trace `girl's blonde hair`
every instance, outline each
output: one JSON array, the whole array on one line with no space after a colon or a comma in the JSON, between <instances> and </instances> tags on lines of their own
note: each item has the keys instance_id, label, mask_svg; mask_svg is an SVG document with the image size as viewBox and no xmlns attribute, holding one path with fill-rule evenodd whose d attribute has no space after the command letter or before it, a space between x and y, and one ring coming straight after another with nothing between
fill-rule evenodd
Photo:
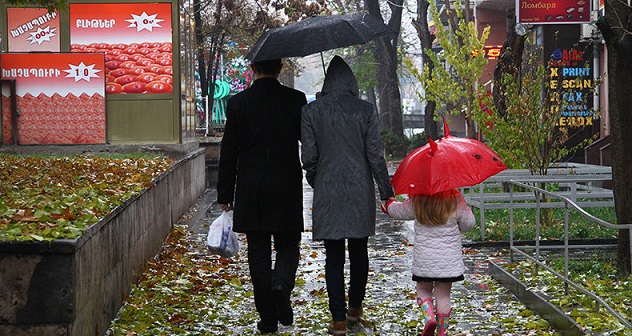
<instances>
[{"instance_id":1,"label":"girl's blonde hair","mask_svg":"<svg viewBox=\"0 0 632 336\"><path fill-rule=\"evenodd\" d=\"M457 206L456 190L448 190L431 195L417 195L412 197L413 208L416 218L419 223L436 225L439 224L445 224L450 216L455 210Z\"/></svg>"}]
</instances>

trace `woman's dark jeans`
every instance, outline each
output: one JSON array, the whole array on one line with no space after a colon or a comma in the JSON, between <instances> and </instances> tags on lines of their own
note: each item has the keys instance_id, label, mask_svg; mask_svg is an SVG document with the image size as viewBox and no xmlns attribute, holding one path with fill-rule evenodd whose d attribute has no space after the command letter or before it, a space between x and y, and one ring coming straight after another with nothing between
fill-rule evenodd
<instances>
[{"instance_id":1,"label":"woman's dark jeans","mask_svg":"<svg viewBox=\"0 0 632 336\"><path fill-rule=\"evenodd\" d=\"M345 281L344 277L345 255L345 239L340 240L324 240L326 252L326 282L329 299L329 306L330 312L334 321L345 321L347 310L345 299ZM360 308L364 299L368 275L369 265L367 246L368 237L356 239L348 238L348 246L350 265L349 300L349 307Z\"/></svg>"}]
</instances>

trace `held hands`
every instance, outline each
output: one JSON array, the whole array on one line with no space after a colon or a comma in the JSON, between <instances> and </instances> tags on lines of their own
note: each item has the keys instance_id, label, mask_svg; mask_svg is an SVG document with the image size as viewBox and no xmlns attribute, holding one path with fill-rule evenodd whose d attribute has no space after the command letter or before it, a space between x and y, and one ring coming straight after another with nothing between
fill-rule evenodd
<instances>
[{"instance_id":1,"label":"held hands","mask_svg":"<svg viewBox=\"0 0 632 336\"><path fill-rule=\"evenodd\" d=\"M381 205L381 211L386 214L389 215L388 210L389 205L393 202L397 200L396 199L395 197L389 197L385 202L385 203Z\"/></svg>"}]
</instances>

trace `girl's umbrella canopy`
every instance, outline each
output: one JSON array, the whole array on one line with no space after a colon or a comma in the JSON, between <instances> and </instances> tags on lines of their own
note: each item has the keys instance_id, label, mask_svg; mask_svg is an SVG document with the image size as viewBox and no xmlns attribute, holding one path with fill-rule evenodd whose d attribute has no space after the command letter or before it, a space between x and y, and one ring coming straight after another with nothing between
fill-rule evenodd
<instances>
[{"instance_id":1,"label":"girl's umbrella canopy","mask_svg":"<svg viewBox=\"0 0 632 336\"><path fill-rule=\"evenodd\" d=\"M451 136L444 117L444 137L435 142L429 137L429 143L411 152L402 162L399 166L391 181L396 194L421 195L431 195L442 191L479 184L488 178L507 168L498 155L490 148L479 140Z\"/></svg>"}]
</instances>

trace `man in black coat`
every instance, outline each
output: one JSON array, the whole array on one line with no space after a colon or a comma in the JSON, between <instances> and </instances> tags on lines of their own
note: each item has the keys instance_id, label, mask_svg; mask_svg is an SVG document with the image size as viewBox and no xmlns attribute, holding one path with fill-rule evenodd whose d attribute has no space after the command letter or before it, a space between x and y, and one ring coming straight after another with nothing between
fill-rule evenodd
<instances>
[{"instance_id":1,"label":"man in black coat","mask_svg":"<svg viewBox=\"0 0 632 336\"><path fill-rule=\"evenodd\" d=\"M223 210L234 209L233 231L246 234L248 245L248 260L254 291L255 305L261 319L256 326L263 333L277 332L277 321L286 326L293 324L293 313L290 301L290 294L294 287L299 258L299 245L303 227L302 170L299 155L301 109L306 103L306 96L301 92L284 86L277 81L282 65L281 60L255 62L251 66L257 77L251 87L228 99L225 130L221 145L217 189L218 195L217 202ZM275 265L272 269L272 237L276 254Z\"/></svg>"}]
</instances>

